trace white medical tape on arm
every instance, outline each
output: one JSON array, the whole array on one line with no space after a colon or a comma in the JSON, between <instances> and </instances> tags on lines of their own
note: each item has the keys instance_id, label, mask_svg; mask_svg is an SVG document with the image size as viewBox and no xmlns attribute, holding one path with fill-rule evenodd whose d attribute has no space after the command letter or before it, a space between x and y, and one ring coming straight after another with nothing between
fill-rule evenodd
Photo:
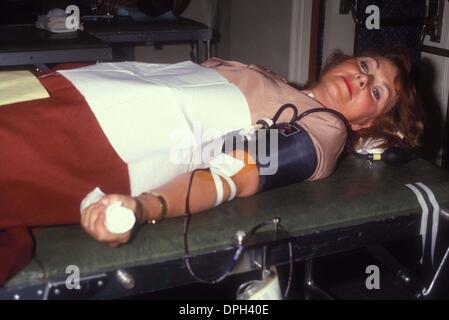
<instances>
[{"instance_id":1,"label":"white medical tape on arm","mask_svg":"<svg viewBox=\"0 0 449 320\"><path fill-rule=\"evenodd\" d=\"M223 201L224 193L223 185L220 177L224 178L228 184L230 189L230 195L228 201L230 201L235 198L235 197L237 193L237 188L235 182L228 176L215 167L211 167L210 169L215 185L217 194L217 198L215 203L215 207L216 206L220 205Z\"/></svg>"},{"instance_id":2,"label":"white medical tape on arm","mask_svg":"<svg viewBox=\"0 0 449 320\"><path fill-rule=\"evenodd\" d=\"M422 209L422 213L420 230L420 234L422 238L422 252L420 261L421 265L423 263L423 259L425 247L426 238L427 230L427 223L429 210L427 205L421 192L414 185L410 184L406 184L405 186L412 190L416 196L419 203Z\"/></svg>"},{"instance_id":3,"label":"white medical tape on arm","mask_svg":"<svg viewBox=\"0 0 449 320\"><path fill-rule=\"evenodd\" d=\"M219 205L223 200L224 191L220 176L224 178L228 184L230 189L230 195L228 201L234 199L237 194L237 188L235 183L231 177L238 173L245 165L243 161L235 158L224 153L222 153L215 157L209 164L211 173L214 179L215 185L217 192L217 198L215 206Z\"/></svg>"},{"instance_id":4,"label":"white medical tape on arm","mask_svg":"<svg viewBox=\"0 0 449 320\"><path fill-rule=\"evenodd\" d=\"M217 193L216 198L215 207L221 204L223 200L223 193L224 195L223 185L220 176L215 172L213 168L210 169L215 185L216 193Z\"/></svg>"},{"instance_id":5,"label":"white medical tape on arm","mask_svg":"<svg viewBox=\"0 0 449 320\"><path fill-rule=\"evenodd\" d=\"M230 201L234 199L236 195L237 191L237 188L235 182L229 177L225 175L221 176L226 180L230 188L230 195L228 201Z\"/></svg>"},{"instance_id":6,"label":"white medical tape on arm","mask_svg":"<svg viewBox=\"0 0 449 320\"><path fill-rule=\"evenodd\" d=\"M430 202L431 202L433 209L432 221L431 254L431 260L433 266L436 241L438 230L439 217L440 209L439 205L433 193L430 188L429 188L421 182L417 182L416 185L420 186L427 194Z\"/></svg>"}]
</instances>

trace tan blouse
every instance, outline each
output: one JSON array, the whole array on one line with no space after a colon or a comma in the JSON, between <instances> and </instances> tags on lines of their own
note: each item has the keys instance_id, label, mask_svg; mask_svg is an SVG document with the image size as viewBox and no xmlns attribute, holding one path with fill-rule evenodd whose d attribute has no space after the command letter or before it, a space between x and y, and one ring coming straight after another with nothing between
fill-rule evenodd
<instances>
[{"instance_id":1,"label":"tan blouse","mask_svg":"<svg viewBox=\"0 0 449 320\"><path fill-rule=\"evenodd\" d=\"M299 90L290 86L279 76L256 65L248 65L233 61L226 61L216 58L205 61L202 65L216 70L242 91L246 98L249 106L252 124L264 117L272 118L278 109L283 105L289 103L295 105L300 113L310 109L324 107L320 103ZM344 147L347 134L343 122L331 113L319 112L308 115L298 122L310 135L316 148L318 163L315 173L307 180L316 180L329 176L335 168L337 160ZM285 111L277 122L288 122L292 115L290 111Z\"/></svg>"}]
</instances>

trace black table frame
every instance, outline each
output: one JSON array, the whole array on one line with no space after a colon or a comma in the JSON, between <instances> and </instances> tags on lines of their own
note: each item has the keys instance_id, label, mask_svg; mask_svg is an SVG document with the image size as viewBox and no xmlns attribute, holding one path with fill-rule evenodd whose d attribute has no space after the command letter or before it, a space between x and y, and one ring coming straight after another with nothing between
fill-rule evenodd
<instances>
[{"instance_id":1,"label":"black table frame","mask_svg":"<svg viewBox=\"0 0 449 320\"><path fill-rule=\"evenodd\" d=\"M14 25L12 26L0 26L0 66L36 65L41 67L46 64L55 63L102 61L112 60L112 51L109 46L88 33L79 31L75 33L56 34L43 30L38 29L31 25Z\"/></svg>"},{"instance_id":2,"label":"black table frame","mask_svg":"<svg viewBox=\"0 0 449 320\"><path fill-rule=\"evenodd\" d=\"M199 63L209 57L210 43L212 32L207 26L192 20L183 18L172 21L156 21L141 23L132 23L128 21L102 22L86 22L84 31L77 31L77 34L53 34L47 31L37 29L32 25L20 25L0 26L0 67L23 65L35 65L43 67L45 64L74 62L107 61L113 60L113 48L119 46L153 45L160 43L194 43L196 48L195 61Z\"/></svg>"},{"instance_id":3,"label":"black table frame","mask_svg":"<svg viewBox=\"0 0 449 320\"><path fill-rule=\"evenodd\" d=\"M212 38L212 30L205 25L190 19L180 18L172 21L130 22L126 20L118 20L115 23L106 21L94 23L86 23L85 26L87 32L111 46L138 45L156 45L160 43L194 43L196 48L195 61L199 63L210 57L210 42Z\"/></svg>"},{"instance_id":4,"label":"black table frame","mask_svg":"<svg viewBox=\"0 0 449 320\"><path fill-rule=\"evenodd\" d=\"M270 265L280 265L288 263L288 242L293 242L293 255L295 261L309 261L315 258L375 245L381 243L418 236L420 224L420 213L411 213L392 217L379 218L375 220L340 226L291 236L267 231L262 232L248 242L239 263L233 273L240 273L258 270L259 266L253 262L262 260L268 249L269 261ZM135 287L126 290L117 280L117 270L102 273L92 274L80 280L81 290L67 290L64 279L47 279L41 282L28 285L24 287L0 288L0 299L48 299L52 300L65 299L112 299L128 297L196 283L195 279L191 276L186 268L182 257L176 259L153 264L132 267L122 270L131 275L135 282ZM206 278L221 275L235 252L233 246L210 252L191 255L191 266L199 275ZM170 280L160 274L170 274L177 275ZM204 274L204 267L207 263L207 274Z\"/></svg>"}]
</instances>

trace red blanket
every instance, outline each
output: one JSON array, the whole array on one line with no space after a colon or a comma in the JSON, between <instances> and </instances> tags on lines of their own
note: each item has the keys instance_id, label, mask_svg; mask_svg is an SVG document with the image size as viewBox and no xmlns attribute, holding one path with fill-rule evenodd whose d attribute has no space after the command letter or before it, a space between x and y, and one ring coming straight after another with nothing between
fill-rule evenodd
<instances>
[{"instance_id":1,"label":"red blanket","mask_svg":"<svg viewBox=\"0 0 449 320\"><path fill-rule=\"evenodd\" d=\"M127 166L118 156L107 140L89 107L82 96L65 78L58 74L53 74L46 77L41 77L40 81L49 92L51 98L13 104L0 107L0 264L0 286L11 276L27 264L32 256L33 242L28 228L79 223L80 219L79 205L83 197L97 185L107 193L130 193ZM63 66L69 68L74 66Z\"/></svg>"}]
</instances>

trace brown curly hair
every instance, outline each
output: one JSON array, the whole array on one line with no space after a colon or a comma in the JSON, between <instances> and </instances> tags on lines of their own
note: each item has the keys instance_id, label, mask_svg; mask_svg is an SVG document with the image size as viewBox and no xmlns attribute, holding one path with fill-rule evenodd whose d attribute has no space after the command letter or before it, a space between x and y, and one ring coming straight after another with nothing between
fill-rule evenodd
<instances>
[{"instance_id":1,"label":"brown curly hair","mask_svg":"<svg viewBox=\"0 0 449 320\"><path fill-rule=\"evenodd\" d=\"M385 141L380 147L386 148L392 146L415 148L419 147L419 140L423 130L423 114L421 100L418 95L415 86L412 74L412 66L409 53L406 48L398 47L392 49L367 51L357 55L355 57L365 56L376 57L382 57L388 59L395 64L398 69L398 75L394 81L395 88L398 94L398 99L395 105L386 113L378 117L369 128L363 129L352 133L352 142L356 146L362 141L370 137L383 139ZM321 76L334 66L353 57L344 54L338 50L334 50L327 59L322 71Z\"/></svg>"}]
</instances>

